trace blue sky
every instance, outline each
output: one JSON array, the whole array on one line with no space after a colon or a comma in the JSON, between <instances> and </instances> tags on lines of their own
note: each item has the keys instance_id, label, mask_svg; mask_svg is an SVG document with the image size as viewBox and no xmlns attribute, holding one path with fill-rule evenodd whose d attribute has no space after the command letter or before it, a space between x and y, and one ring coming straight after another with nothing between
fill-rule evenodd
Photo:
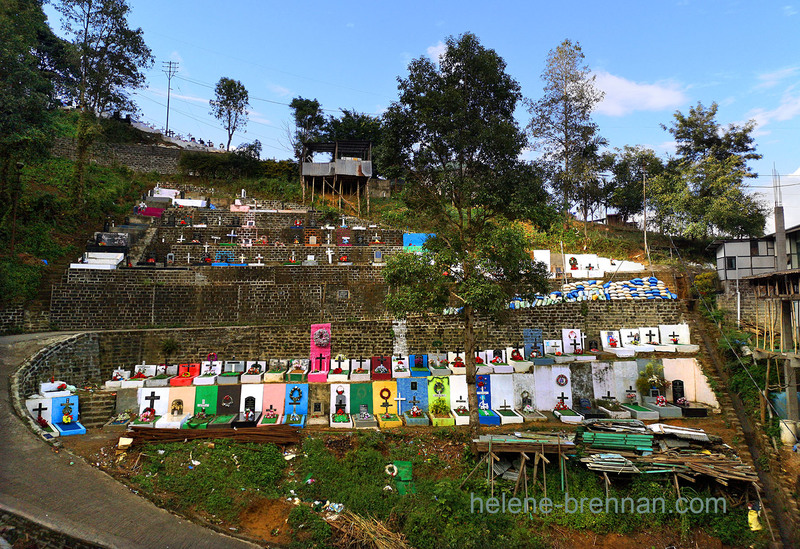
<instances>
[{"instance_id":1,"label":"blue sky","mask_svg":"<svg viewBox=\"0 0 800 549\"><path fill-rule=\"evenodd\" d=\"M295 95L316 99L334 116L341 107L379 115L397 96L397 77L406 75L409 60L424 55L435 57L445 37L471 31L507 61L507 71L521 84L523 96L536 100L542 93L541 75L548 51L567 38L579 42L605 96L593 117L612 148L644 144L663 156L675 151L670 135L658 125L669 124L676 109L686 113L695 103L719 103L718 121L724 124L756 120L756 149L765 157L752 165L760 176L751 183L772 204L772 167L781 173L788 226L800 223L800 42L800 1L721 1L495 2L454 1L360 2L184 1L131 0L130 26L141 27L156 59L145 88L136 94L142 121L164 127L167 81L161 70L162 61L179 61L181 70L173 80L170 119L171 130L220 143L226 134L209 112L208 101L220 76L241 80L250 93L252 109L246 133L234 135L234 144L260 139L264 157L289 158L286 131L291 119L287 105ZM45 8L55 28L59 17L50 6ZM521 106L517 115L522 126L530 115Z\"/></svg>"}]
</instances>

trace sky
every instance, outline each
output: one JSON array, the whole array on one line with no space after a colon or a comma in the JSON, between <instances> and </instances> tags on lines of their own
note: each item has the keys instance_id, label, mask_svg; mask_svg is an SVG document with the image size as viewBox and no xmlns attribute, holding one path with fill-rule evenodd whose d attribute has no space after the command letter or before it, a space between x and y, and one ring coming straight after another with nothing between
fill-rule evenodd
<instances>
[{"instance_id":1,"label":"sky","mask_svg":"<svg viewBox=\"0 0 800 549\"><path fill-rule=\"evenodd\" d=\"M754 136L762 160L750 163L759 176L750 185L769 205L773 205L772 169L780 173L787 228L800 222L800 1L727 1L707 0L572 2L516 1L495 2L418 0L399 2L229 0L225 2L201 0L131 0L130 27L140 27L156 61L147 74L147 85L133 96L140 110L139 119L158 128L165 127L167 82L162 63L177 61L180 69L171 82L170 130L220 144L228 136L209 111L214 85L223 76L241 81L249 91L251 107L246 133L234 134L232 146L258 139L263 145L262 158L291 158L286 131L292 116L287 104L295 97L316 98L329 115L337 116L343 108L379 115L398 97L397 78L406 76L409 61L422 55L436 59L446 38L472 31L486 48L494 49L507 63L506 71L520 83L523 96L535 100L542 96L542 73L548 52L566 39L579 43L598 86L606 95L592 116L611 149L642 144L664 157L675 152L671 135L659 126L671 124L675 111L685 113L699 102L720 104L716 120L723 125L756 121ZM59 29L59 16L51 6L45 6L53 28ZM529 114L521 104L516 115L521 126L529 123ZM536 157L537 151L527 151L526 158Z\"/></svg>"}]
</instances>

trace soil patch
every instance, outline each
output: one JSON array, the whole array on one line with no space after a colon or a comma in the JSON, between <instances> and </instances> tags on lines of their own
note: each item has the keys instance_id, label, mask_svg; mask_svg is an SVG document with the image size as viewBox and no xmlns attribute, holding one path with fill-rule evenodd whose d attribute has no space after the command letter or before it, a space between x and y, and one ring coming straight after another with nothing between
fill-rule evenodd
<instances>
[{"instance_id":1,"label":"soil patch","mask_svg":"<svg viewBox=\"0 0 800 549\"><path fill-rule=\"evenodd\" d=\"M290 528L288 524L288 517L293 505L283 499L264 499L255 502L241 513L239 519L240 531L249 537L257 539L266 544L287 546L291 543Z\"/></svg>"}]
</instances>

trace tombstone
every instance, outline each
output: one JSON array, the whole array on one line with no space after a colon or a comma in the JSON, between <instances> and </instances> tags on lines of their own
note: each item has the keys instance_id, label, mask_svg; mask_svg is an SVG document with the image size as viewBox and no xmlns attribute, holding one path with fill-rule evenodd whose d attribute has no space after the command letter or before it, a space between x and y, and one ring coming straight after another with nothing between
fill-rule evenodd
<instances>
[{"instance_id":1,"label":"tombstone","mask_svg":"<svg viewBox=\"0 0 800 549\"><path fill-rule=\"evenodd\" d=\"M455 418L450 410L451 406L450 401L450 375L443 377L431 377L428 381L427 385L428 391L428 410L433 426L451 426L455 425Z\"/></svg>"},{"instance_id":2,"label":"tombstone","mask_svg":"<svg viewBox=\"0 0 800 549\"><path fill-rule=\"evenodd\" d=\"M280 383L265 383L263 387L262 412L262 418L258 425L260 427L279 424L283 422L283 417L285 408L286 384Z\"/></svg>"},{"instance_id":3,"label":"tombstone","mask_svg":"<svg viewBox=\"0 0 800 549\"><path fill-rule=\"evenodd\" d=\"M373 406L373 385L370 383L352 383L349 385L350 393L350 400L351 416L354 428L359 429L378 429L378 424Z\"/></svg>"},{"instance_id":4,"label":"tombstone","mask_svg":"<svg viewBox=\"0 0 800 549\"><path fill-rule=\"evenodd\" d=\"M52 416L52 399L36 396L25 400L25 405L28 412L31 416L36 424L42 429L44 438L48 440L55 437L59 436L59 432L52 424L51 418Z\"/></svg>"},{"instance_id":5,"label":"tombstone","mask_svg":"<svg viewBox=\"0 0 800 549\"><path fill-rule=\"evenodd\" d=\"M391 366L391 358L388 356L373 356L370 361L371 373L371 377L373 381L383 381L392 379Z\"/></svg>"},{"instance_id":6,"label":"tombstone","mask_svg":"<svg viewBox=\"0 0 800 549\"><path fill-rule=\"evenodd\" d=\"M217 378L217 385L232 385L239 384L241 376L246 370L246 361L229 360L224 362L222 373Z\"/></svg>"},{"instance_id":7,"label":"tombstone","mask_svg":"<svg viewBox=\"0 0 800 549\"><path fill-rule=\"evenodd\" d=\"M490 388L492 408L499 418L501 424L523 423L523 417L514 410L514 402L515 400L512 375L492 375Z\"/></svg>"},{"instance_id":8,"label":"tombstone","mask_svg":"<svg viewBox=\"0 0 800 549\"><path fill-rule=\"evenodd\" d=\"M398 427L402 426L402 422L398 413L397 403L404 397L398 393L397 386L397 382L393 380L373 381L373 409L377 418L378 423L381 428L387 427Z\"/></svg>"},{"instance_id":9,"label":"tombstone","mask_svg":"<svg viewBox=\"0 0 800 549\"><path fill-rule=\"evenodd\" d=\"M198 386L203 385L215 385L217 376L222 372L223 362L216 360L214 361L205 361L201 362L200 374L197 377L193 378L193 384Z\"/></svg>"},{"instance_id":10,"label":"tombstone","mask_svg":"<svg viewBox=\"0 0 800 549\"><path fill-rule=\"evenodd\" d=\"M240 382L243 384L252 384L261 383L263 374L266 368L266 361L246 361L245 365L245 369L240 378Z\"/></svg>"},{"instance_id":11,"label":"tombstone","mask_svg":"<svg viewBox=\"0 0 800 549\"><path fill-rule=\"evenodd\" d=\"M398 355L392 357L392 377L396 379L399 378L407 378L411 377L411 373L409 365L409 357L407 356Z\"/></svg>"},{"instance_id":12,"label":"tombstone","mask_svg":"<svg viewBox=\"0 0 800 549\"><path fill-rule=\"evenodd\" d=\"M310 367L310 359L291 359L286 374L286 380L290 382L301 383L306 381Z\"/></svg>"},{"instance_id":13,"label":"tombstone","mask_svg":"<svg viewBox=\"0 0 800 549\"><path fill-rule=\"evenodd\" d=\"M620 358L630 357L635 356L636 350L629 347L626 348L622 347L619 331L609 330L611 331L600 331L600 336L602 344L602 348L604 352L613 354Z\"/></svg>"},{"instance_id":14,"label":"tombstone","mask_svg":"<svg viewBox=\"0 0 800 549\"><path fill-rule=\"evenodd\" d=\"M360 356L357 358L351 359L350 368L350 382L369 382L371 379L371 360L372 359Z\"/></svg>"},{"instance_id":15,"label":"tombstone","mask_svg":"<svg viewBox=\"0 0 800 549\"><path fill-rule=\"evenodd\" d=\"M261 410L263 403L263 391L261 387L257 385L247 385L242 387L239 412L236 419L232 423L232 427L239 428L244 428L255 427L259 424L262 414Z\"/></svg>"},{"instance_id":16,"label":"tombstone","mask_svg":"<svg viewBox=\"0 0 800 549\"><path fill-rule=\"evenodd\" d=\"M469 407L467 385L465 376L450 376L450 393L451 397L450 401L451 411L453 414L456 425L469 425Z\"/></svg>"},{"instance_id":17,"label":"tombstone","mask_svg":"<svg viewBox=\"0 0 800 549\"><path fill-rule=\"evenodd\" d=\"M367 246L366 229L362 227L354 227L352 231L352 244L355 246Z\"/></svg>"},{"instance_id":18,"label":"tombstone","mask_svg":"<svg viewBox=\"0 0 800 549\"><path fill-rule=\"evenodd\" d=\"M383 252L380 250L373 250L373 257L372 264L375 265L384 265L385 263L383 255Z\"/></svg>"},{"instance_id":19,"label":"tombstone","mask_svg":"<svg viewBox=\"0 0 800 549\"><path fill-rule=\"evenodd\" d=\"M337 244L339 246L352 246L352 234L350 228L342 227L336 228Z\"/></svg>"},{"instance_id":20,"label":"tombstone","mask_svg":"<svg viewBox=\"0 0 800 549\"><path fill-rule=\"evenodd\" d=\"M637 328L633 329L620 329L620 342L623 347L633 349L637 352L652 352L656 349L654 345L642 343L642 339L640 329Z\"/></svg>"},{"instance_id":21,"label":"tombstone","mask_svg":"<svg viewBox=\"0 0 800 549\"><path fill-rule=\"evenodd\" d=\"M163 416L167 415L169 410L169 395L170 389L165 387L151 388L146 387L138 389L137 397L139 417L132 422L133 425L155 427L156 422Z\"/></svg>"},{"instance_id":22,"label":"tombstone","mask_svg":"<svg viewBox=\"0 0 800 549\"><path fill-rule=\"evenodd\" d=\"M263 381L266 383L279 382L283 381L287 373L289 366L289 361L284 359L279 359L275 358L267 361L267 368L263 375Z\"/></svg>"},{"instance_id":23,"label":"tombstone","mask_svg":"<svg viewBox=\"0 0 800 549\"><path fill-rule=\"evenodd\" d=\"M426 413L429 407L428 394L428 382L427 378L418 378L406 377L397 380L397 390L403 400L399 400L399 411L406 425L425 426L430 425L430 421Z\"/></svg>"},{"instance_id":24,"label":"tombstone","mask_svg":"<svg viewBox=\"0 0 800 549\"><path fill-rule=\"evenodd\" d=\"M193 385L193 381L200 373L202 368L201 363L193 363L189 364L179 364L177 375L169 380L169 386L188 386Z\"/></svg>"},{"instance_id":25,"label":"tombstone","mask_svg":"<svg viewBox=\"0 0 800 549\"><path fill-rule=\"evenodd\" d=\"M577 405L579 398L586 398L591 399L595 398L592 364L581 362L569 365L570 373L570 383L573 408Z\"/></svg>"},{"instance_id":26,"label":"tombstone","mask_svg":"<svg viewBox=\"0 0 800 549\"><path fill-rule=\"evenodd\" d=\"M240 409L241 399L241 390L242 386L238 385L218 385L217 402L217 418L208 425L208 428L229 428L238 415Z\"/></svg>"},{"instance_id":27,"label":"tombstone","mask_svg":"<svg viewBox=\"0 0 800 549\"><path fill-rule=\"evenodd\" d=\"M81 434L86 434L86 429L79 421L79 398L75 395L70 396L56 397L52 399L51 422L58 432L60 437Z\"/></svg>"},{"instance_id":28,"label":"tombstone","mask_svg":"<svg viewBox=\"0 0 800 549\"><path fill-rule=\"evenodd\" d=\"M286 383L286 392L284 412L284 424L287 424L304 428L308 413L308 384L302 383Z\"/></svg>"},{"instance_id":29,"label":"tombstone","mask_svg":"<svg viewBox=\"0 0 800 549\"><path fill-rule=\"evenodd\" d=\"M699 351L699 345L691 344L690 335L690 330L688 324L679 324L675 325L660 325L659 329L662 345L668 348L664 350L672 350L672 352L689 353L694 353Z\"/></svg>"},{"instance_id":30,"label":"tombstone","mask_svg":"<svg viewBox=\"0 0 800 549\"><path fill-rule=\"evenodd\" d=\"M322 425L326 426L330 423L331 405L331 396L329 386L325 384L313 383L309 383L309 393L308 416L306 422L309 425Z\"/></svg>"},{"instance_id":31,"label":"tombstone","mask_svg":"<svg viewBox=\"0 0 800 549\"><path fill-rule=\"evenodd\" d=\"M411 374L412 377L427 377L431 374L428 368L428 355L424 354L414 354L409 356L409 362Z\"/></svg>"},{"instance_id":32,"label":"tombstone","mask_svg":"<svg viewBox=\"0 0 800 549\"><path fill-rule=\"evenodd\" d=\"M500 425L501 421L499 415L492 411L491 388L491 376L487 375L478 375L476 378L476 390L478 399L479 415L479 422L483 425Z\"/></svg>"},{"instance_id":33,"label":"tombstone","mask_svg":"<svg viewBox=\"0 0 800 549\"><path fill-rule=\"evenodd\" d=\"M330 366L330 370L328 373L328 382L333 383L342 382L346 382L349 380L350 372L350 365L351 361L346 358L343 354L339 354L331 360Z\"/></svg>"},{"instance_id":34,"label":"tombstone","mask_svg":"<svg viewBox=\"0 0 800 549\"><path fill-rule=\"evenodd\" d=\"M169 406L166 414L161 417L155 424L155 428L180 429L187 423L194 414L196 395L196 389L191 386L174 386L169 389L168 398Z\"/></svg>"},{"instance_id":35,"label":"tombstone","mask_svg":"<svg viewBox=\"0 0 800 549\"><path fill-rule=\"evenodd\" d=\"M545 352L543 335L541 329L537 329L523 328L523 336L524 358L530 360L543 357Z\"/></svg>"},{"instance_id":36,"label":"tombstone","mask_svg":"<svg viewBox=\"0 0 800 549\"><path fill-rule=\"evenodd\" d=\"M660 333L658 327L643 327L639 329L640 336L640 340L644 345L659 346L660 344Z\"/></svg>"},{"instance_id":37,"label":"tombstone","mask_svg":"<svg viewBox=\"0 0 800 549\"><path fill-rule=\"evenodd\" d=\"M575 328L571 329L567 328L568 329L562 329L562 347L565 354L577 355L578 354L583 354L583 346L581 330Z\"/></svg>"}]
</instances>

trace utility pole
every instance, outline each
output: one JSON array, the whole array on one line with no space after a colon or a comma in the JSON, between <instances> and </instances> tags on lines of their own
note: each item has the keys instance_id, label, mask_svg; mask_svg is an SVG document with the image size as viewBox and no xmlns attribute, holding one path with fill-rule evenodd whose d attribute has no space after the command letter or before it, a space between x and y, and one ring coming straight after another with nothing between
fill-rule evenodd
<instances>
[{"instance_id":1,"label":"utility pole","mask_svg":"<svg viewBox=\"0 0 800 549\"><path fill-rule=\"evenodd\" d=\"M642 174L643 176L643 223L644 245L645 252L647 260L652 268L652 264L650 258L649 249L647 241L647 217L646 194L646 170L643 166Z\"/></svg>"},{"instance_id":2,"label":"utility pole","mask_svg":"<svg viewBox=\"0 0 800 549\"><path fill-rule=\"evenodd\" d=\"M167 109L166 114L166 136L164 137L169 137L169 119L170 103L171 81L172 77L177 73L179 66L179 62L169 61L167 62L162 62L162 71L167 75L168 81Z\"/></svg>"}]
</instances>

